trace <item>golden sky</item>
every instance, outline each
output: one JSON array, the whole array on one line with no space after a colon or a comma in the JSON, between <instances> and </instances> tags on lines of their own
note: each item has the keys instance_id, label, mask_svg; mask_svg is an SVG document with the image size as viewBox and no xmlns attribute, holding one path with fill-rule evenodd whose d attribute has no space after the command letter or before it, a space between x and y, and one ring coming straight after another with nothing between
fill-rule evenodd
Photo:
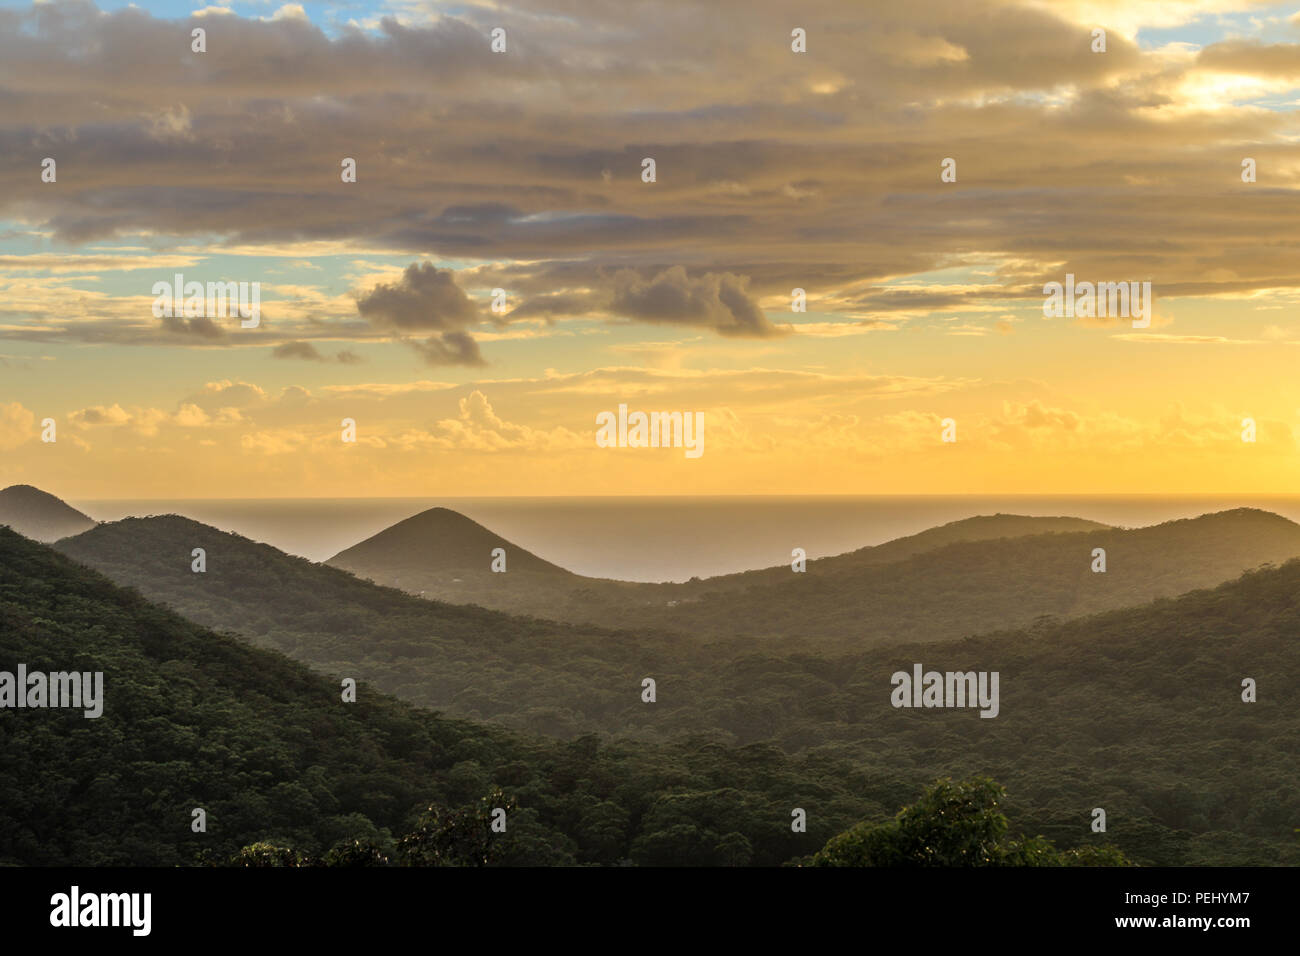
<instances>
[{"instance_id":1,"label":"golden sky","mask_svg":"<svg viewBox=\"0 0 1300 956\"><path fill-rule=\"evenodd\" d=\"M1295 492L1300 471L1300 274L1295 266L1300 212L1300 6L1245 2L1007 2L574 2L273 4L87 3L0 4L0 484L27 482L70 498L663 494ZM703 412L704 450L596 447L596 416L623 403L633 410ZM1070 275L1091 282L1150 282L1155 302L1149 328L1122 317L1044 317L1044 285ZM260 283L260 325L249 329L227 316L155 316L155 283L185 280ZM791 311L792 289L806 290L806 312ZM356 182L341 181L343 159L356 160ZM955 421L956 442L941 442L943 420ZM356 442L343 442L342 420L356 421ZM492 52L493 29L505 30L505 52ZM792 51L793 30L806 32L806 52ZM205 52L192 51L193 29L205 30ZM40 440L48 417L58 440Z\"/></svg>"}]
</instances>

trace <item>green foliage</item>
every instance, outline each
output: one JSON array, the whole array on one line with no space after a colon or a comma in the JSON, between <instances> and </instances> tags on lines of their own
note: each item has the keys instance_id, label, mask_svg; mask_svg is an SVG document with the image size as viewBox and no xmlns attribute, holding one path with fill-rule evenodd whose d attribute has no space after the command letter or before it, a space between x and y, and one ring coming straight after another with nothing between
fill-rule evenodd
<instances>
[{"instance_id":1,"label":"green foliage","mask_svg":"<svg viewBox=\"0 0 1300 956\"><path fill-rule=\"evenodd\" d=\"M1006 790L988 777L974 777L955 783L945 777L926 789L919 800L900 811L894 820L883 823L862 823L831 839L809 862L814 866L933 867L960 868L982 866L1058 866L1063 865L1124 866L1130 864L1119 850L1111 846L1061 853L1042 837L1007 839L1009 821L999 808Z\"/></svg>"},{"instance_id":2,"label":"green foliage","mask_svg":"<svg viewBox=\"0 0 1300 956\"><path fill-rule=\"evenodd\" d=\"M200 856L224 861L248 845L265 840L319 859L342 841L359 841L395 858L395 835L413 831L420 806L461 807L498 785L519 803L495 865L728 865L750 854L750 865L778 865L806 856L860 820L885 820L937 775L988 774L1011 788L1004 809L1021 826L1053 842L1066 865L1106 862L1087 827L1092 806L1106 807L1114 845L1141 864L1294 864L1300 855L1292 830L1300 816L1300 715L1270 677L1296 673L1300 658L1300 561L1252 574L1217 589L1110 614L928 646L872 646L840 655L751 641L735 644L559 625L418 600L179 518L118 528L98 562L199 621L238 629L249 641L309 663L320 673L186 621L19 537L0 534L0 662L106 671L109 707L96 722L59 711L0 718L0 863L179 864ZM985 667L1003 672L1002 714L985 721L969 710L893 710L887 675L917 660L941 669ZM1241 704L1236 674L1262 678L1259 703ZM359 703L339 704L339 675L362 679ZM379 691L481 721L471 724L397 702ZM208 575L189 572L190 546L208 547ZM639 677L659 681L659 703L640 703ZM209 833L190 833L189 809L208 809ZM792 807L808 809L808 833L790 832ZM542 739L491 724L573 739Z\"/></svg>"},{"instance_id":3,"label":"green foliage","mask_svg":"<svg viewBox=\"0 0 1300 956\"><path fill-rule=\"evenodd\" d=\"M508 830L509 813L516 808L516 802L497 789L480 800L476 806L451 811L431 805L422 814L415 830L403 837L398 843L397 856L400 863L411 866L488 866L503 853L505 839L492 831L494 810L505 810Z\"/></svg>"},{"instance_id":4,"label":"green foliage","mask_svg":"<svg viewBox=\"0 0 1300 956\"><path fill-rule=\"evenodd\" d=\"M385 849L368 841L354 839L339 842L326 854L322 862L328 867L352 868L385 866L389 864L389 856Z\"/></svg>"},{"instance_id":5,"label":"green foliage","mask_svg":"<svg viewBox=\"0 0 1300 956\"><path fill-rule=\"evenodd\" d=\"M0 718L0 862L42 865L178 865L197 860L226 860L253 846L243 865L290 864L277 848L296 847L295 866L316 857L327 848L358 841L360 847L334 854L354 861L391 842L390 832L406 830L419 800L441 799L462 756L525 764L532 779L544 748L517 742L500 731L444 720L384 696L363 684L356 704L341 703L339 685L284 657L205 630L35 543L0 528L0 667L104 672L103 716L87 720L78 709L5 711ZM191 809L206 809L207 833L191 831Z\"/></svg>"},{"instance_id":6,"label":"green foliage","mask_svg":"<svg viewBox=\"0 0 1300 956\"><path fill-rule=\"evenodd\" d=\"M266 842L259 842L243 848L229 860L229 865L243 867L301 867L315 865L311 859L289 847Z\"/></svg>"}]
</instances>

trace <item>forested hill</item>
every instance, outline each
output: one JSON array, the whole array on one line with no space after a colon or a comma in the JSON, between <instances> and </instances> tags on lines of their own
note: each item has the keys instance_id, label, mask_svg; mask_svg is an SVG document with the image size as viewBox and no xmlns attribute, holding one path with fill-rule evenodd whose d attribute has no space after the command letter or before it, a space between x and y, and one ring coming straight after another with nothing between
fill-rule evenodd
<instances>
[{"instance_id":1,"label":"forested hill","mask_svg":"<svg viewBox=\"0 0 1300 956\"><path fill-rule=\"evenodd\" d=\"M505 589L522 577L529 577L536 586L569 586L580 577L527 551L457 512L439 506L406 519L330 558L327 564L409 591L420 591L421 582L441 587L428 593L429 597L454 599L459 584ZM505 551L507 573L494 573L491 568L494 551Z\"/></svg>"},{"instance_id":2,"label":"forested hill","mask_svg":"<svg viewBox=\"0 0 1300 956\"><path fill-rule=\"evenodd\" d=\"M478 640L488 631L512 638L522 631L531 633L532 622L489 609L419 599L405 591L365 581L345 571L285 553L273 547L175 514L108 522L52 545L58 550L109 575L119 583L137 587L149 597L190 610L190 595L205 595L204 600L224 604L207 615L214 625L245 628L247 610L258 604L262 613L287 621L329 623L343 606L395 615L417 614L440 633ZM203 571L195 571L194 549L203 549ZM330 630L346 629L348 623L335 621Z\"/></svg>"},{"instance_id":3,"label":"forested hill","mask_svg":"<svg viewBox=\"0 0 1300 956\"><path fill-rule=\"evenodd\" d=\"M791 572L789 564L678 583L642 583L581 576L545 561L453 511L437 507L406 520L338 554L325 562L382 585L397 587L414 594L455 603L472 603L513 613L583 623L626 625L636 620L623 612L662 608L709 593L786 583ZM878 545L808 562L809 573L847 573L898 560L957 541L984 540L1025 535L1103 529L1108 526L1078 518L1036 517L1002 514L968 518ZM489 558L493 548L507 552L507 574L492 573Z\"/></svg>"},{"instance_id":4,"label":"forested hill","mask_svg":"<svg viewBox=\"0 0 1300 956\"><path fill-rule=\"evenodd\" d=\"M714 592L670 606L634 605L591 615L599 623L690 632L702 638L776 638L810 644L821 650L851 650L886 641L936 641L997 629L1029 626L1041 617L1071 618L1139 604L1226 582L1247 570L1300 556L1300 525L1264 510L1238 509L1136 529L1100 528L1088 531L957 542L884 564L810 565L804 574L790 571L760 586Z\"/></svg>"},{"instance_id":5,"label":"forested hill","mask_svg":"<svg viewBox=\"0 0 1300 956\"><path fill-rule=\"evenodd\" d=\"M582 577L544 563L470 522L480 547L442 550L443 530L461 525L444 514L436 520L439 532L422 545L414 524L394 539L397 557L386 561L378 544L388 531L330 561L362 577L429 598L502 609L513 613L613 628L688 633L698 639L779 639L825 650L847 651L890 640L939 641L998 628L1027 626L1043 616L1069 618L1138 604L1231 580L1245 570L1300 556L1300 524L1257 509L1238 509L1134 529L1122 529L1074 518L1043 518L1012 515L977 516L851 553L807 562L803 573L787 565L677 584L644 584ZM485 535L521 559L504 574L491 573ZM1105 571L1099 571L1096 549L1104 551Z\"/></svg>"},{"instance_id":6,"label":"forested hill","mask_svg":"<svg viewBox=\"0 0 1300 956\"><path fill-rule=\"evenodd\" d=\"M356 705L343 705L339 686L282 657L201 628L47 549L0 528L0 669L104 672L104 715L87 720L80 710L5 710L0 715L0 863L176 865L205 849L229 851L266 833L281 833L314 845L399 825L410 808L428 795L432 772L451 763L450 751L474 743L471 732L364 691ZM208 834L191 833L191 809L205 808L210 822Z\"/></svg>"},{"instance_id":7,"label":"forested hill","mask_svg":"<svg viewBox=\"0 0 1300 956\"><path fill-rule=\"evenodd\" d=\"M1293 864L1300 860L1293 831L1300 816L1300 716L1295 688L1300 666L1300 561L1247 575L1218 588L1095 617L923 647L891 645L837 658L762 648L706 663L673 653L648 673L600 656L620 643L591 638L582 654L563 643L563 632L522 628L489 665L461 655L476 641L436 638L424 618L384 624L378 609L330 605L328 588L317 588L318 602L336 617L335 644L418 695L449 672L466 681L455 708L491 707L511 720L661 737L632 744L589 736L553 744L446 720L378 699L363 685L362 704L340 706L337 683L194 626L17 535L0 531L0 662L105 670L108 704L98 722L60 712L0 712L0 859L19 862L174 862L198 848L273 839L316 853L343 837L399 827L418 801L463 806L499 784L520 797L516 846L503 862L777 863L808 854L860 819L883 821L937 776L988 774L1009 787L1008 812L1029 834L1042 833L1066 849L1097 842L1089 827L1094 806L1108 812L1106 841L1146 864ZM982 720L973 709L899 709L891 706L891 674L918 661L927 668L999 671L1000 715ZM188 831L190 804L207 806L213 825L204 844ZM285 622L308 603L302 583L283 592ZM658 678L657 703L641 702L639 679L647 673ZM808 810L808 835L789 831L791 807ZM482 613L480 641L492 642L500 614ZM309 646L319 635L283 630L274 639ZM1258 703L1240 699L1245 678L1258 680ZM255 569L230 583L240 595L258 579ZM383 590L383 594L434 610L440 606Z\"/></svg>"},{"instance_id":8,"label":"forested hill","mask_svg":"<svg viewBox=\"0 0 1300 956\"><path fill-rule=\"evenodd\" d=\"M717 846L727 835L728 860L770 865L813 852L837 831L883 809L825 768L805 767L769 748L725 749L704 738L668 748L603 746L592 736L569 743L539 740L437 716L378 694L363 683L356 703L343 703L340 686L281 656L200 627L9 529L0 529L0 671L103 671L103 716L88 720L80 709L0 709L0 865L185 865L201 857L226 861L241 847L264 840L316 855L357 839L388 853L423 808L473 806L498 785L517 803L498 863L539 865L631 861L706 865L724 861ZM807 834L793 834L787 824L793 800L814 807ZM206 810L207 833L192 832L194 808ZM676 856L680 839L689 837L688 852Z\"/></svg>"},{"instance_id":9,"label":"forested hill","mask_svg":"<svg viewBox=\"0 0 1300 956\"><path fill-rule=\"evenodd\" d=\"M496 719L513 726L560 736L613 728L604 720L611 700L636 700L641 677L682 666L695 642L683 636L646 634L546 622L475 607L426 600L356 578L346 572L286 554L266 545L178 516L125 519L57 543L58 550L206 626L234 630L256 645L280 651L330 674L352 673L412 702L479 719ZM195 573L191 556L194 548L205 550L206 572Z\"/></svg>"},{"instance_id":10,"label":"forested hill","mask_svg":"<svg viewBox=\"0 0 1300 956\"><path fill-rule=\"evenodd\" d=\"M95 520L68 505L60 499L30 485L13 485L0 491L0 525L6 525L21 534L38 541L49 542L84 531L95 526Z\"/></svg>"},{"instance_id":11,"label":"forested hill","mask_svg":"<svg viewBox=\"0 0 1300 956\"><path fill-rule=\"evenodd\" d=\"M1092 535L1052 535L955 545L879 568L882 582L871 589L875 611L849 619L858 592L847 584L825 601L808 604L808 617L784 639L762 640L742 635L714 641L688 615L675 620L680 632L644 627L621 630L553 623L416 598L183 518L172 516L107 523L56 547L205 626L234 630L260 646L278 650L330 674L352 673L403 699L465 717L562 738L595 731L658 740L686 733L723 731L740 743L774 738L795 749L846 731L821 722L813 715L841 713L830 703L844 693L841 675L878 656L871 649L922 638L932 641L1030 624L1087 588L1140 604L1146 577L1168 571L1149 551L1137 564L1144 572L1134 576L1131 557L1111 540L1106 574L1089 571ZM1164 560L1184 570L1199 556L1194 530L1247 532L1251 526L1295 528L1276 516L1247 511L1184 523L1185 553ZM673 687L649 719L636 690L647 675ZM191 552L205 548L207 572L191 571ZM784 626L790 612L771 606L772 625ZM821 625L835 626L846 639L827 640ZM1264 548L1278 546L1262 531L1257 538ZM753 615L742 603L732 610L736 616ZM1132 588L1114 596L1104 588ZM752 600L767 600L761 588Z\"/></svg>"},{"instance_id":12,"label":"forested hill","mask_svg":"<svg viewBox=\"0 0 1300 956\"><path fill-rule=\"evenodd\" d=\"M896 562L958 542L988 541L1037 535L1106 530L1111 526L1090 520L1072 517L1049 517L1003 514L973 516L930 528L921 532L842 554L807 561L807 573L824 574L851 574L876 566ZM792 572L790 561L774 567L706 578L682 584L677 597L691 598L712 591L742 590L749 587L787 583Z\"/></svg>"}]
</instances>

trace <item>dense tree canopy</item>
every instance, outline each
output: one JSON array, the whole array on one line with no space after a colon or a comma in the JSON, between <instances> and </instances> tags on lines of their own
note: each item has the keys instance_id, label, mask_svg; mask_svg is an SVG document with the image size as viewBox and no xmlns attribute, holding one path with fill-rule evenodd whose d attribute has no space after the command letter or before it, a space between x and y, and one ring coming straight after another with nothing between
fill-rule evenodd
<instances>
[{"instance_id":1,"label":"dense tree canopy","mask_svg":"<svg viewBox=\"0 0 1300 956\"><path fill-rule=\"evenodd\" d=\"M414 704L535 735L581 740L602 772L638 782L614 792L578 775L556 785L586 790L580 810L533 778L521 807L537 814L536 826L565 829L553 855L580 861L665 859L665 846L680 846L685 861L712 864L744 855L734 831L749 840L755 864L773 864L810 851L777 822L817 797L808 825L824 839L858 819L886 817L937 775L989 774L1008 786L1014 818L1065 848L1084 844L1093 807L1107 810L1113 840L1131 859L1146 864L1295 862L1300 855L1292 830L1300 816L1299 715L1284 676L1298 671L1300 562L1247 575L1221 587L1106 614L924 645L885 644L837 654L782 642L701 640L693 635L570 626L420 600L176 517L105 525L96 560L104 570L203 624L235 629L250 641L296 658L333 677L352 675ZM889 675L920 661L928 668L997 670L1002 680L1002 713L986 721L970 710L893 709ZM477 798L489 787L526 779L503 749L454 762L443 783L454 806ZM728 789L759 797L767 809L741 826L677 819L671 809L684 792L697 799ZM208 548L208 573L189 571L189 544ZM1257 704L1240 700L1244 677L1261 683ZM640 679L657 679L657 703L641 702ZM912 603L947 601L920 590Z\"/></svg>"},{"instance_id":2,"label":"dense tree canopy","mask_svg":"<svg viewBox=\"0 0 1300 956\"><path fill-rule=\"evenodd\" d=\"M495 864L779 865L808 858L853 826L873 853L912 837L892 815L937 775L991 775L1010 789L998 808L1064 853L1094 846L1089 812L1106 808L1109 842L1138 864L1296 863L1300 719L1284 677L1297 671L1300 562L1252 573L1219 588L1100 616L917 648L895 644L832 657L801 650L693 643L686 637L569 627L418 600L229 536L193 543L210 548L209 574L189 572L189 541L124 538L117 559L152 597L242 633L215 633L11 532L0 530L0 668L103 670L107 700L103 718L53 710L0 713L0 863L171 863L241 860L245 865L330 860L350 865L460 858L469 810L497 787L510 802L508 839L493 844ZM991 721L967 709L893 709L888 675L918 658L928 667L997 669L1003 674L1001 714ZM341 703L341 676L362 680L356 704ZM658 678L658 702L641 702L640 677ZM1258 703L1241 702L1241 678L1259 679ZM190 829L196 806L207 811L207 832ZM791 829L794 808L806 811L806 832ZM426 835L403 850L402 835Z\"/></svg>"},{"instance_id":3,"label":"dense tree canopy","mask_svg":"<svg viewBox=\"0 0 1300 956\"><path fill-rule=\"evenodd\" d=\"M926 789L918 801L902 809L893 820L882 823L862 823L831 839L809 862L814 866L942 867L1092 865L1130 865L1120 850L1107 845L1088 845L1062 853L1041 837L1008 838L1009 820L999 809L1006 790L987 777L974 777L957 783L944 778Z\"/></svg>"}]
</instances>

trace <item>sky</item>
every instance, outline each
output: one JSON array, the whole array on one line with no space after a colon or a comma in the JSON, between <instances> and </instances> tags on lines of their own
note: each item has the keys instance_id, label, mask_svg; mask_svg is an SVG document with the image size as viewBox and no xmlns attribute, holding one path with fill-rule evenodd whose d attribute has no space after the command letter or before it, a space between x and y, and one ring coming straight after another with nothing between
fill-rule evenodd
<instances>
[{"instance_id":1,"label":"sky","mask_svg":"<svg viewBox=\"0 0 1300 956\"><path fill-rule=\"evenodd\" d=\"M1232 0L920 0L916 2L544 0L309 4L0 2L0 484L29 483L71 499L582 495L1288 493L1300 478L1300 152L1300 6ZM597 416L619 408L701 414L703 450L598 446ZM155 287L183 281L258 283L261 315L254 329L227 315L157 315ZM1077 281L1151 283L1152 317L1046 315L1044 286ZM792 289L805 290L806 311L792 310Z\"/></svg>"}]
</instances>

